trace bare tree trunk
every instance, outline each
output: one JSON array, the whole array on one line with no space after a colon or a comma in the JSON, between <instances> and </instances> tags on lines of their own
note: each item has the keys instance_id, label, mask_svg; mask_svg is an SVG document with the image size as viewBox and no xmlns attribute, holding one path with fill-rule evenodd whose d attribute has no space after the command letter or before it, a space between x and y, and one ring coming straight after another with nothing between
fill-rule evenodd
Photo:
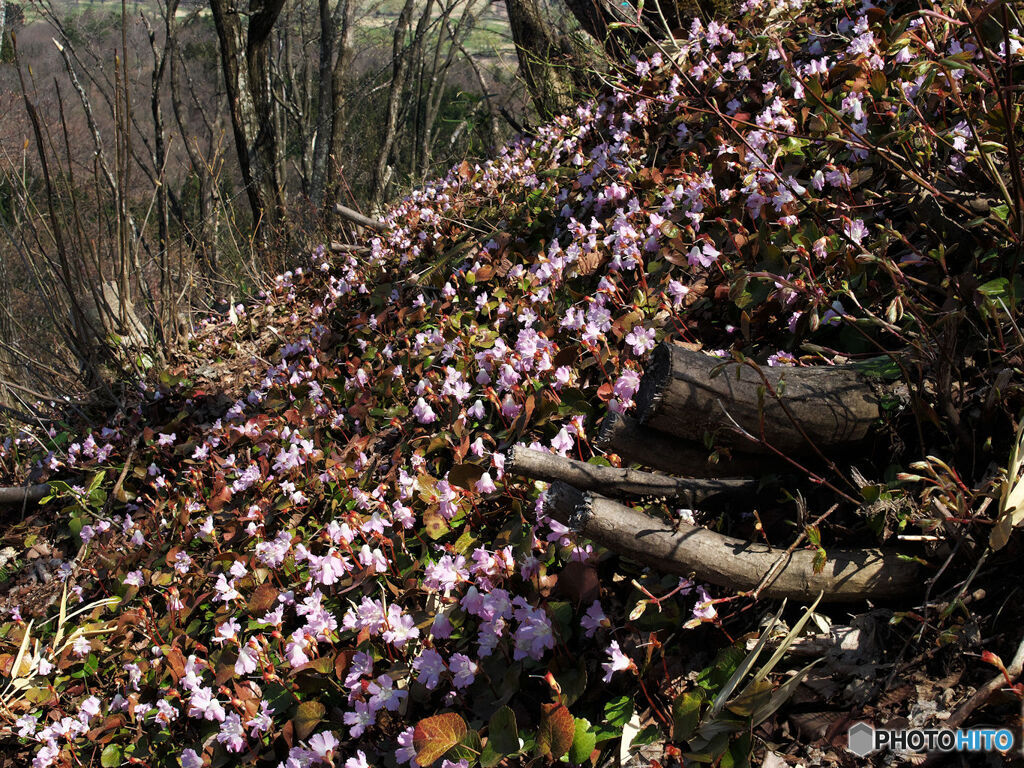
<instances>
[{"instance_id":1,"label":"bare tree trunk","mask_svg":"<svg viewBox=\"0 0 1024 768\"><path fill-rule=\"evenodd\" d=\"M337 52L333 69L331 73L331 83L333 114L330 136L330 155L333 159L328 169L329 177L325 179L325 200L337 199L342 170L340 161L343 153L344 130L348 116L348 102L346 90L346 83L354 54L353 43L353 26L354 4L351 0L339 0Z\"/></svg>"},{"instance_id":2,"label":"bare tree trunk","mask_svg":"<svg viewBox=\"0 0 1024 768\"><path fill-rule=\"evenodd\" d=\"M9 344L15 337L11 313L9 311L11 307L10 276L8 264L4 258L0 258L0 339ZM14 362L10 353L6 348L0 346L0 404L10 404L10 398L5 381L15 378L13 374ZM0 0L0 41L2 41L2 9L4 0Z\"/></svg>"},{"instance_id":3,"label":"bare tree trunk","mask_svg":"<svg viewBox=\"0 0 1024 768\"><path fill-rule=\"evenodd\" d=\"M159 287L159 303L154 314L157 319L155 327L164 346L164 355L169 352L168 345L176 331L175 314L173 303L172 277L170 273L169 240L169 199L166 181L166 133L162 108L163 88L169 52L169 40L165 37L163 47L158 50L155 33L144 14L143 19L146 25L153 56L153 66L151 77L150 107L153 120L154 143L152 160L157 182L156 212L158 233Z\"/></svg>"},{"instance_id":4,"label":"bare tree trunk","mask_svg":"<svg viewBox=\"0 0 1024 768\"><path fill-rule=\"evenodd\" d=\"M335 147L335 134L341 137L340 127L343 123L344 95L341 86L351 60L351 27L352 5L351 0L336 0L332 10L330 0L319 0L320 43L318 69L318 99L315 141L312 166L311 198L317 209L324 205L326 190L333 186L328 183L329 162L330 156Z\"/></svg>"},{"instance_id":5,"label":"bare tree trunk","mask_svg":"<svg viewBox=\"0 0 1024 768\"><path fill-rule=\"evenodd\" d=\"M414 172L420 180L425 179L430 170L435 125L445 94L449 72L457 53L462 46L462 42L473 28L475 21L472 11L474 6L473 0L465 0L464 8L458 20L453 27L450 20L457 3L451 1L445 9L442 18L444 30L439 34L432 60L420 131L418 149L415 161ZM446 42L447 48L443 62L440 56Z\"/></svg>"},{"instance_id":6,"label":"bare tree trunk","mask_svg":"<svg viewBox=\"0 0 1024 768\"><path fill-rule=\"evenodd\" d=\"M254 221L264 240L269 229L284 218L283 190L277 163L278 152L270 77L269 44L271 32L284 4L284 0L250 0L247 26L241 22L242 11L236 6L236 0L210 0L210 6L217 32L237 154Z\"/></svg>"},{"instance_id":7,"label":"bare tree trunk","mask_svg":"<svg viewBox=\"0 0 1024 768\"><path fill-rule=\"evenodd\" d=\"M216 224L210 226L216 216L215 196L216 192L216 183L213 177L213 159L202 157L194 130L186 130L187 117L181 91L182 79L188 80L188 73L180 71L185 65L180 53L176 15L180 0L168 0L165 18L166 45L169 50L170 97L176 123L193 171L197 178L199 187L199 212L197 226L193 229L183 221L186 237L206 267L202 282L209 285L215 285L214 277L218 274L218 233ZM203 112L203 118L207 132L212 136L216 133ZM211 289L211 295L216 295L216 291Z\"/></svg>"},{"instance_id":8,"label":"bare tree trunk","mask_svg":"<svg viewBox=\"0 0 1024 768\"><path fill-rule=\"evenodd\" d=\"M383 137L374 172L371 200L373 208L378 208L384 198L388 173L388 163L395 140L397 130L400 102L410 65L410 55L405 49L413 8L413 0L406 0L395 26L393 41L392 79L390 84ZM428 6L432 5L432 0L428 0Z\"/></svg>"},{"instance_id":9,"label":"bare tree trunk","mask_svg":"<svg viewBox=\"0 0 1024 768\"><path fill-rule=\"evenodd\" d=\"M505 0L512 34L517 50L519 68L535 106L542 117L548 118L565 111L573 104L573 88L574 72L578 66L573 53L543 16L538 0Z\"/></svg>"}]
</instances>

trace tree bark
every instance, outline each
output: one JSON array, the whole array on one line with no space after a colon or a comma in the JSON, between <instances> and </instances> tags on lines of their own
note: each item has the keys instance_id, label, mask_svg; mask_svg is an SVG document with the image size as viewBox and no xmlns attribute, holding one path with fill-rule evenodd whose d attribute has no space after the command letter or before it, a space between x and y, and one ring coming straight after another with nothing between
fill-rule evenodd
<instances>
[{"instance_id":1,"label":"tree bark","mask_svg":"<svg viewBox=\"0 0 1024 768\"><path fill-rule=\"evenodd\" d=\"M787 367L754 369L751 364L721 360L665 342L655 350L643 376L636 398L638 421L644 425L656 425L660 431L701 443L709 432L721 444L753 452L769 452L768 445L785 454L806 454L816 448L822 451L862 440L883 413L869 380L854 366Z\"/></svg>"},{"instance_id":2,"label":"tree bark","mask_svg":"<svg viewBox=\"0 0 1024 768\"><path fill-rule=\"evenodd\" d=\"M609 412L602 421L595 443L603 451L616 453L628 462L635 463L673 474L696 478L715 477L759 476L770 472L786 470L786 466L781 462L773 462L770 457L745 454L738 451L724 452L716 463L711 462L711 451L655 429L640 425L636 420L618 413Z\"/></svg>"},{"instance_id":3,"label":"tree bark","mask_svg":"<svg viewBox=\"0 0 1024 768\"><path fill-rule=\"evenodd\" d=\"M395 26L393 44L392 78L389 89L383 137L374 170L371 200L373 209L378 208L384 200L388 177L388 165L397 132L400 102L405 86L410 65L410 54L406 49L406 40L411 23L413 0L406 0ZM432 7L432 0L427 0L428 8Z\"/></svg>"},{"instance_id":4,"label":"tree bark","mask_svg":"<svg viewBox=\"0 0 1024 768\"><path fill-rule=\"evenodd\" d=\"M560 481L585 490L597 492L607 496L650 497L670 499L691 508L701 504L720 502L737 494L753 494L758 488L758 480L740 479L720 480L679 478L634 470L594 465L517 445L508 453L505 472L547 482Z\"/></svg>"},{"instance_id":5,"label":"tree bark","mask_svg":"<svg viewBox=\"0 0 1024 768\"><path fill-rule=\"evenodd\" d=\"M753 591L772 568L777 568L775 574L760 591L760 595L772 598L791 598L803 601L812 600L821 592L825 602L852 602L864 599L881 599L899 596L921 586L921 569L915 562L902 559L898 553L874 548L853 550L829 549L827 562L820 573L814 573L815 552L801 549L790 553L761 544L747 542L683 523L674 525L604 498L585 494L563 483L554 483L546 493L545 512L583 536L618 553L667 573L690 577L737 591Z\"/></svg>"},{"instance_id":6,"label":"tree bark","mask_svg":"<svg viewBox=\"0 0 1024 768\"><path fill-rule=\"evenodd\" d=\"M564 113L573 105L574 76L579 68L582 76L582 68L568 45L558 37L556 32L543 16L538 0L505 0L513 39L516 46L520 72L539 114L545 119Z\"/></svg>"},{"instance_id":7,"label":"tree bark","mask_svg":"<svg viewBox=\"0 0 1024 768\"><path fill-rule=\"evenodd\" d=\"M348 102L346 84L354 53L353 46L353 24L354 2L350 0L340 0L341 4L337 45L338 51L331 75L331 87L334 112L330 137L330 155L332 159L328 177L325 181L325 199L330 200L337 199L341 184L342 171L340 159L343 155L345 129L348 118Z\"/></svg>"},{"instance_id":8,"label":"tree bark","mask_svg":"<svg viewBox=\"0 0 1024 768\"><path fill-rule=\"evenodd\" d=\"M311 188L310 198L316 207L320 208L323 202L335 115L335 91L333 87L332 76L335 54L340 39L337 33L344 7L348 5L348 0L338 0L332 12L330 0L318 0L320 35L318 74L319 79L315 145L313 153ZM339 58L344 52L338 52Z\"/></svg>"},{"instance_id":9,"label":"tree bark","mask_svg":"<svg viewBox=\"0 0 1024 768\"><path fill-rule=\"evenodd\" d=\"M265 241L268 229L284 218L283 186L279 177L277 159L278 153L270 78L269 43L271 32L284 4L284 0L250 0L248 11L249 22L244 29L241 19L242 11L236 6L236 0L210 0L210 6L218 36L222 66L239 164L256 227Z\"/></svg>"}]
</instances>

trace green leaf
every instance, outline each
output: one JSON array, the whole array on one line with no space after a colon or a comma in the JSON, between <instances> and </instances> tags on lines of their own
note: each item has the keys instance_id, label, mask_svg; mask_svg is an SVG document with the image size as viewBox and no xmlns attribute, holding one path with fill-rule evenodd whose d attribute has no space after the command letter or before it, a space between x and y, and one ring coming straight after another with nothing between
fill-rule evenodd
<instances>
[{"instance_id":1,"label":"green leaf","mask_svg":"<svg viewBox=\"0 0 1024 768\"><path fill-rule=\"evenodd\" d=\"M591 724L584 718L576 718L574 738L568 754L570 762L575 765L580 765L589 761L589 757L596 747L597 739Z\"/></svg>"},{"instance_id":2,"label":"green leaf","mask_svg":"<svg viewBox=\"0 0 1024 768\"><path fill-rule=\"evenodd\" d=\"M462 738L459 743L451 748L446 754L446 759L456 762L462 760L466 760L470 767L474 765L480 757L483 750L481 738L478 731L471 729Z\"/></svg>"},{"instance_id":3,"label":"green leaf","mask_svg":"<svg viewBox=\"0 0 1024 768\"><path fill-rule=\"evenodd\" d=\"M1009 292L1009 281L1005 278L996 278L978 287L978 292L989 298L995 298L1007 296Z\"/></svg>"},{"instance_id":4,"label":"green leaf","mask_svg":"<svg viewBox=\"0 0 1024 768\"><path fill-rule=\"evenodd\" d=\"M468 731L468 726L461 716L455 713L445 713L423 719L415 726L413 738L413 745L416 752L416 760L419 765L425 767L431 765L455 745L459 744Z\"/></svg>"},{"instance_id":5,"label":"green leaf","mask_svg":"<svg viewBox=\"0 0 1024 768\"><path fill-rule=\"evenodd\" d=\"M740 735L735 739L730 742L728 747L719 764L721 768L748 768L750 764L750 757L752 748L751 737L749 732Z\"/></svg>"},{"instance_id":6,"label":"green leaf","mask_svg":"<svg viewBox=\"0 0 1024 768\"><path fill-rule=\"evenodd\" d=\"M550 755L555 761L568 752L573 742L575 734L575 722L573 717L565 706L560 704L544 704L543 710L537 734L536 751L538 755Z\"/></svg>"},{"instance_id":7,"label":"green leaf","mask_svg":"<svg viewBox=\"0 0 1024 768\"><path fill-rule=\"evenodd\" d=\"M519 751L519 740L517 724L515 714L509 706L503 706L496 711L490 719L488 726L488 745L492 747L494 751L502 756L513 754Z\"/></svg>"},{"instance_id":8,"label":"green leaf","mask_svg":"<svg viewBox=\"0 0 1024 768\"><path fill-rule=\"evenodd\" d=\"M102 768L116 768L121 765L123 758L122 750L119 745L111 743L106 746L101 753L100 762Z\"/></svg>"},{"instance_id":9,"label":"green leaf","mask_svg":"<svg viewBox=\"0 0 1024 768\"><path fill-rule=\"evenodd\" d=\"M557 671L553 674L562 692L557 696L559 703L571 707L583 694L587 686L588 678L584 659L581 657L578 664L561 671Z\"/></svg>"},{"instance_id":10,"label":"green leaf","mask_svg":"<svg viewBox=\"0 0 1024 768\"><path fill-rule=\"evenodd\" d=\"M812 564L813 571L816 575L822 573L827 563L827 554L824 548L819 547L816 552Z\"/></svg>"},{"instance_id":11,"label":"green leaf","mask_svg":"<svg viewBox=\"0 0 1024 768\"><path fill-rule=\"evenodd\" d=\"M663 738L663 735L660 726L656 724L652 724L645 727L636 734L630 743L630 747L645 746L653 743Z\"/></svg>"},{"instance_id":12,"label":"green leaf","mask_svg":"<svg viewBox=\"0 0 1024 768\"><path fill-rule=\"evenodd\" d=\"M629 697L623 696L612 700L605 704L604 711L605 720L609 724L620 729L627 723L632 716L634 710L632 701Z\"/></svg>"},{"instance_id":13,"label":"green leaf","mask_svg":"<svg viewBox=\"0 0 1024 768\"><path fill-rule=\"evenodd\" d=\"M729 701L726 707L729 711L742 717L750 716L755 710L763 706L769 701L774 686L769 680L762 680L745 688L741 694Z\"/></svg>"},{"instance_id":14,"label":"green leaf","mask_svg":"<svg viewBox=\"0 0 1024 768\"><path fill-rule=\"evenodd\" d=\"M673 740L679 742L688 741L700 722L700 710L706 699L706 695L703 689L697 688L691 691L684 692L677 697L673 703L672 711L673 719Z\"/></svg>"}]
</instances>

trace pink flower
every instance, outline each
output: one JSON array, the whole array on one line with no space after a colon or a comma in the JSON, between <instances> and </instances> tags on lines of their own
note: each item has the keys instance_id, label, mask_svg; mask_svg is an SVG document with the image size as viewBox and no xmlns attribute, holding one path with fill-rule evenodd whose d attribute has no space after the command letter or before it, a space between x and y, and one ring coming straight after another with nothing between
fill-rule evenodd
<instances>
[{"instance_id":1,"label":"pink flower","mask_svg":"<svg viewBox=\"0 0 1024 768\"><path fill-rule=\"evenodd\" d=\"M222 705L213 695L212 690L208 687L196 687L192 692L189 703L188 716L198 719L223 722L225 718L225 712Z\"/></svg>"},{"instance_id":2,"label":"pink flower","mask_svg":"<svg viewBox=\"0 0 1024 768\"><path fill-rule=\"evenodd\" d=\"M480 493L494 493L497 489L491 477L489 472L485 472L475 484L475 489Z\"/></svg>"},{"instance_id":3,"label":"pink flower","mask_svg":"<svg viewBox=\"0 0 1024 768\"><path fill-rule=\"evenodd\" d=\"M613 674L618 671L626 670L633 666L633 662L621 651L618 642L613 640L608 650L609 661L601 664L606 674L602 678L605 683L610 682Z\"/></svg>"},{"instance_id":4,"label":"pink flower","mask_svg":"<svg viewBox=\"0 0 1024 768\"><path fill-rule=\"evenodd\" d=\"M269 707L266 701L261 701L261 708L259 713L245 724L250 729L250 733L255 737L270 730L273 723L271 716L274 712L273 708Z\"/></svg>"},{"instance_id":5,"label":"pink flower","mask_svg":"<svg viewBox=\"0 0 1024 768\"><path fill-rule=\"evenodd\" d=\"M367 691L370 695L369 705L371 710L376 712L383 708L389 711L396 711L408 695L407 691L395 688L393 679L388 674L382 674L368 684Z\"/></svg>"},{"instance_id":6,"label":"pink flower","mask_svg":"<svg viewBox=\"0 0 1024 768\"><path fill-rule=\"evenodd\" d=\"M409 727L402 732L397 738L397 743L399 744L399 748L395 750L395 758L398 763L411 763L415 759L416 753L413 743L414 731L414 727Z\"/></svg>"},{"instance_id":7,"label":"pink flower","mask_svg":"<svg viewBox=\"0 0 1024 768\"><path fill-rule=\"evenodd\" d=\"M80 657L87 655L91 649L91 643L88 638L83 635L80 635L73 644L72 649L75 656Z\"/></svg>"},{"instance_id":8,"label":"pink flower","mask_svg":"<svg viewBox=\"0 0 1024 768\"><path fill-rule=\"evenodd\" d=\"M847 220L844 224L844 233L855 243L859 245L868 233L867 228L862 219Z\"/></svg>"},{"instance_id":9,"label":"pink flower","mask_svg":"<svg viewBox=\"0 0 1024 768\"><path fill-rule=\"evenodd\" d=\"M637 326L625 337L625 341L630 344L634 355L641 356L654 347L655 343L655 333L654 329L647 329Z\"/></svg>"},{"instance_id":10,"label":"pink flower","mask_svg":"<svg viewBox=\"0 0 1024 768\"><path fill-rule=\"evenodd\" d=\"M581 624L584 628L586 637L591 637L600 626L608 624L608 620L599 601L595 601L587 611L585 615L581 620Z\"/></svg>"},{"instance_id":11,"label":"pink flower","mask_svg":"<svg viewBox=\"0 0 1024 768\"><path fill-rule=\"evenodd\" d=\"M709 243L704 243L702 247L697 245L693 246L688 254L688 261L691 266L700 266L706 268L710 267L717 259L721 253Z\"/></svg>"},{"instance_id":12,"label":"pink flower","mask_svg":"<svg viewBox=\"0 0 1024 768\"><path fill-rule=\"evenodd\" d=\"M223 721L219 732L217 736L217 741L225 745L226 749L230 752L241 752L245 746L245 733L238 714L232 711Z\"/></svg>"},{"instance_id":13,"label":"pink flower","mask_svg":"<svg viewBox=\"0 0 1024 768\"><path fill-rule=\"evenodd\" d=\"M704 621L708 621L712 620L717 616L717 612L712 603L712 600L703 587L697 587L698 596L698 600L694 607L693 612L694 618Z\"/></svg>"},{"instance_id":14,"label":"pink flower","mask_svg":"<svg viewBox=\"0 0 1024 768\"><path fill-rule=\"evenodd\" d=\"M203 764L203 760L192 748L186 748L182 753L180 758L182 766L182 768L202 768Z\"/></svg>"},{"instance_id":15,"label":"pink flower","mask_svg":"<svg viewBox=\"0 0 1024 768\"><path fill-rule=\"evenodd\" d=\"M350 727L349 733L352 738L357 738L363 734L366 728L374 724L376 719L375 715L366 703L356 700L353 712L346 712L343 716L344 723ZM365 758L363 764L365 767Z\"/></svg>"},{"instance_id":16,"label":"pink flower","mask_svg":"<svg viewBox=\"0 0 1024 768\"><path fill-rule=\"evenodd\" d=\"M437 417L430 405L425 402L424 398L420 397L417 402L412 411L414 416L420 424L429 424L436 421Z\"/></svg>"},{"instance_id":17,"label":"pink flower","mask_svg":"<svg viewBox=\"0 0 1024 768\"><path fill-rule=\"evenodd\" d=\"M255 640L251 639L240 649L234 668L237 675L245 675L250 674L255 671L258 665L259 647Z\"/></svg>"},{"instance_id":18,"label":"pink flower","mask_svg":"<svg viewBox=\"0 0 1024 768\"><path fill-rule=\"evenodd\" d=\"M365 754L362 750L358 750L356 756L347 759L344 765L344 768L369 768Z\"/></svg>"},{"instance_id":19,"label":"pink flower","mask_svg":"<svg viewBox=\"0 0 1024 768\"><path fill-rule=\"evenodd\" d=\"M468 580L469 572L465 567L466 561L464 556L458 555L453 559L451 555L445 554L437 563L428 565L424 572L424 585L429 589L445 590L453 588L459 580Z\"/></svg>"},{"instance_id":20,"label":"pink flower","mask_svg":"<svg viewBox=\"0 0 1024 768\"><path fill-rule=\"evenodd\" d=\"M454 653L450 660L450 668L453 674L453 684L457 690L468 687L474 680L479 666L463 653Z\"/></svg>"},{"instance_id":21,"label":"pink flower","mask_svg":"<svg viewBox=\"0 0 1024 768\"><path fill-rule=\"evenodd\" d=\"M217 635L213 638L214 642L221 643L230 640L236 639L240 626L236 619L233 617L217 626Z\"/></svg>"},{"instance_id":22,"label":"pink flower","mask_svg":"<svg viewBox=\"0 0 1024 768\"><path fill-rule=\"evenodd\" d=\"M563 456L574 447L575 441L566 428L562 427L555 437L551 442L551 446L558 454Z\"/></svg>"},{"instance_id":23,"label":"pink flower","mask_svg":"<svg viewBox=\"0 0 1024 768\"><path fill-rule=\"evenodd\" d=\"M308 743L311 751L317 759L329 765L333 763L334 750L338 747L339 741L332 731L324 731L311 736Z\"/></svg>"},{"instance_id":24,"label":"pink flower","mask_svg":"<svg viewBox=\"0 0 1024 768\"><path fill-rule=\"evenodd\" d=\"M435 689L439 683L440 676L446 669L443 659L436 650L427 648L413 661L413 668L417 673L417 680L430 690Z\"/></svg>"}]
</instances>

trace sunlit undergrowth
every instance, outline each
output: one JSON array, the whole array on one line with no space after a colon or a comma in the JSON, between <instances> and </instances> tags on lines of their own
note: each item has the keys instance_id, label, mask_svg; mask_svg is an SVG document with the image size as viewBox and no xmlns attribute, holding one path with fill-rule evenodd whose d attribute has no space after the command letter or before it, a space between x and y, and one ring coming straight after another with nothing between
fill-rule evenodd
<instances>
[{"instance_id":1,"label":"sunlit undergrowth","mask_svg":"<svg viewBox=\"0 0 1024 768\"><path fill-rule=\"evenodd\" d=\"M673 339L720 354L741 353L767 365L827 365L841 360L879 358L905 388L875 443L858 460L858 482L841 463L828 483L875 505L846 506L840 529L810 536L824 546L875 543L909 531L985 544L998 504L992 506L1019 407L1021 180L1016 152L1018 83L1024 71L1015 7L995 4L983 12L947 3L900 15L847 3L751 3L741 24L694 26L689 36L650 54L603 95L511 146L484 168L464 164L388 211L388 234L370 240L371 256L335 258L318 249L260 301L206 327L132 409L90 432L25 433L4 445L0 467L16 481L37 461L61 483L39 517L57 521L25 542L32 519L5 537L26 549L43 536L66 555L40 601L12 591L4 617L3 704L10 736L39 765L342 765L495 765L503 760L605 765L643 743L664 743L663 763L688 750L741 763L755 746L756 701L732 705L728 724L691 741L694 728L721 714L712 702L734 674L759 607L651 572L574 538L538 512L541 488L504 475L503 456L517 442L599 462L588 441L601 414L631 408L645 356L659 340ZM760 534L744 508L705 523L789 545L796 512L781 493ZM971 566L966 544L946 578ZM824 504L829 494L802 488Z\"/></svg>"}]
</instances>

